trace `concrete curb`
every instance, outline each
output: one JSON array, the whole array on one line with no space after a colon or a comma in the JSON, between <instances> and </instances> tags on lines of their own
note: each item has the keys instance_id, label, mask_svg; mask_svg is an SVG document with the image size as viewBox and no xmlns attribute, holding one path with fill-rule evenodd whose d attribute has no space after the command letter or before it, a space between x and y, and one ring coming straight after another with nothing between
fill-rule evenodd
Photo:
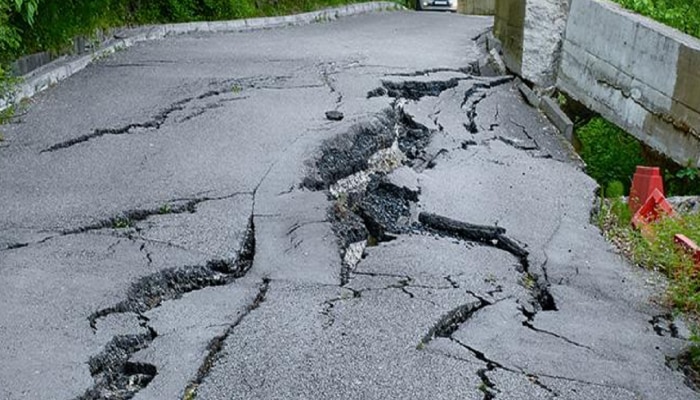
<instances>
[{"instance_id":1,"label":"concrete curb","mask_svg":"<svg viewBox=\"0 0 700 400\"><path fill-rule=\"evenodd\" d=\"M540 108L549 119L557 128L562 133L566 139L573 143L573 123L570 119L561 109L554 99L547 96L542 96L540 103Z\"/></svg>"},{"instance_id":2,"label":"concrete curb","mask_svg":"<svg viewBox=\"0 0 700 400\"><path fill-rule=\"evenodd\" d=\"M543 113L569 142L573 144L573 129L574 125L570 118L566 115L555 100L547 95L540 95L525 84L520 78L516 78L516 86L526 101L528 103L535 108L541 110Z\"/></svg>"},{"instance_id":3,"label":"concrete curb","mask_svg":"<svg viewBox=\"0 0 700 400\"><path fill-rule=\"evenodd\" d=\"M206 33L238 32L308 24L316 22L331 21L343 17L379 11L406 9L396 3L385 1L361 3L294 15L223 21L199 22L156 25L125 29L115 31L115 39L105 43L102 47L86 55L78 57L66 57L60 58L28 74L21 77L22 83L17 86L13 95L9 101L0 100L0 110L19 103L52 86L80 71L96 60L140 42L162 39L171 35L201 32Z\"/></svg>"}]
</instances>

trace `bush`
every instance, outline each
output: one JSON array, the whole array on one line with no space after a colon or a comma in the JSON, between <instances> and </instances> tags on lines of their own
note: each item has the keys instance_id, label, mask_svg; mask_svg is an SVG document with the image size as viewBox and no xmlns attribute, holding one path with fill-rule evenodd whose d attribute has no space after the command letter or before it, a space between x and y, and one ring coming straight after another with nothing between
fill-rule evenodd
<instances>
[{"instance_id":1,"label":"bush","mask_svg":"<svg viewBox=\"0 0 700 400\"><path fill-rule=\"evenodd\" d=\"M603 188L607 188L610 183L617 181L623 184L623 193L628 193L631 180L637 166L644 163L642 146L640 142L616 126L600 117L595 117L575 132L581 144L580 154L587 165L587 173L597 181Z\"/></svg>"},{"instance_id":2,"label":"bush","mask_svg":"<svg viewBox=\"0 0 700 400\"><path fill-rule=\"evenodd\" d=\"M616 2L629 9L668 25L693 36L700 38L700 0L615 0Z\"/></svg>"}]
</instances>

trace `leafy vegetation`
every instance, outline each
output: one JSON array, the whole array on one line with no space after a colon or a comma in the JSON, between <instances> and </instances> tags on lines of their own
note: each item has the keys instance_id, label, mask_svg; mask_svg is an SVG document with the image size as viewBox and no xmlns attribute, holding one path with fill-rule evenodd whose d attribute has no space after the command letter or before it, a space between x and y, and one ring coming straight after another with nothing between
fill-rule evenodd
<instances>
[{"instance_id":1,"label":"leafy vegetation","mask_svg":"<svg viewBox=\"0 0 700 400\"><path fill-rule=\"evenodd\" d=\"M700 38L700 0L613 0L625 7L636 12L649 17L693 36Z\"/></svg>"},{"instance_id":2,"label":"leafy vegetation","mask_svg":"<svg viewBox=\"0 0 700 400\"><path fill-rule=\"evenodd\" d=\"M579 143L579 153L587 165L586 172L596 180L603 189L606 197L619 197L628 193L633 175L637 165L658 166L664 171L664 182L668 196L692 195L700 195L700 170L690 162L684 167L678 165L662 156L655 154L635 138L613 124L600 117L595 117L577 126L576 137Z\"/></svg>"},{"instance_id":3,"label":"leafy vegetation","mask_svg":"<svg viewBox=\"0 0 700 400\"><path fill-rule=\"evenodd\" d=\"M113 27L139 25L143 24L235 19L279 15L309 11L321 8L360 2L368 0L69 0L0 0L0 100L7 99L14 84L10 67L11 63L22 55L43 51L62 53L72 48L74 38L79 36L94 37L98 31Z\"/></svg>"},{"instance_id":4,"label":"leafy vegetation","mask_svg":"<svg viewBox=\"0 0 700 400\"><path fill-rule=\"evenodd\" d=\"M596 116L577 130L577 137L581 144L580 154L587 165L587 173L592 177L604 188L613 182L617 182L623 185L625 194L629 191L631 180L637 165L645 164L642 154L642 146L640 142L616 126L602 118Z\"/></svg>"},{"instance_id":5,"label":"leafy vegetation","mask_svg":"<svg viewBox=\"0 0 700 400\"><path fill-rule=\"evenodd\" d=\"M309 11L320 8L358 2L363 0L74 0L70 1L58 0L0 0L0 55L6 62L20 55L39 51L60 51L70 46L73 38L80 35L93 35L96 30L117 26L124 26L141 24L198 21L257 17Z\"/></svg>"}]
</instances>

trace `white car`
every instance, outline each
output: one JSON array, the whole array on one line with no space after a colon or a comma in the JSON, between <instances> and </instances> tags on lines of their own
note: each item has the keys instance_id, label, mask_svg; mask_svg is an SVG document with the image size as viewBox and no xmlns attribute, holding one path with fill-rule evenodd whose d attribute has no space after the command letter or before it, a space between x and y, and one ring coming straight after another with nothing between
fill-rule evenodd
<instances>
[{"instance_id":1,"label":"white car","mask_svg":"<svg viewBox=\"0 0 700 400\"><path fill-rule=\"evenodd\" d=\"M458 0L416 0L416 10L426 10L445 11L456 12L458 7Z\"/></svg>"}]
</instances>

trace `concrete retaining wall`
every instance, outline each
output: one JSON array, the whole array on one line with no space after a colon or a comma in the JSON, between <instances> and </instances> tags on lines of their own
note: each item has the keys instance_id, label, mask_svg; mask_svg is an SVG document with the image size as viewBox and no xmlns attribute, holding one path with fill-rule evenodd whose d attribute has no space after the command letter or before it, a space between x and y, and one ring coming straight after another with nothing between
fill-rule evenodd
<instances>
[{"instance_id":1,"label":"concrete retaining wall","mask_svg":"<svg viewBox=\"0 0 700 400\"><path fill-rule=\"evenodd\" d=\"M648 19L625 11L615 4L597 0L573 0L562 49L561 61L557 83L558 87L657 150L682 164L690 162L697 166L700 159L700 41Z\"/></svg>"},{"instance_id":2,"label":"concrete retaining wall","mask_svg":"<svg viewBox=\"0 0 700 400\"><path fill-rule=\"evenodd\" d=\"M507 66L518 75L540 87L555 85L560 89L655 149L681 164L700 165L700 41L649 19L624 10L619 5L603 0L497 0L495 35L501 42Z\"/></svg>"}]
</instances>

